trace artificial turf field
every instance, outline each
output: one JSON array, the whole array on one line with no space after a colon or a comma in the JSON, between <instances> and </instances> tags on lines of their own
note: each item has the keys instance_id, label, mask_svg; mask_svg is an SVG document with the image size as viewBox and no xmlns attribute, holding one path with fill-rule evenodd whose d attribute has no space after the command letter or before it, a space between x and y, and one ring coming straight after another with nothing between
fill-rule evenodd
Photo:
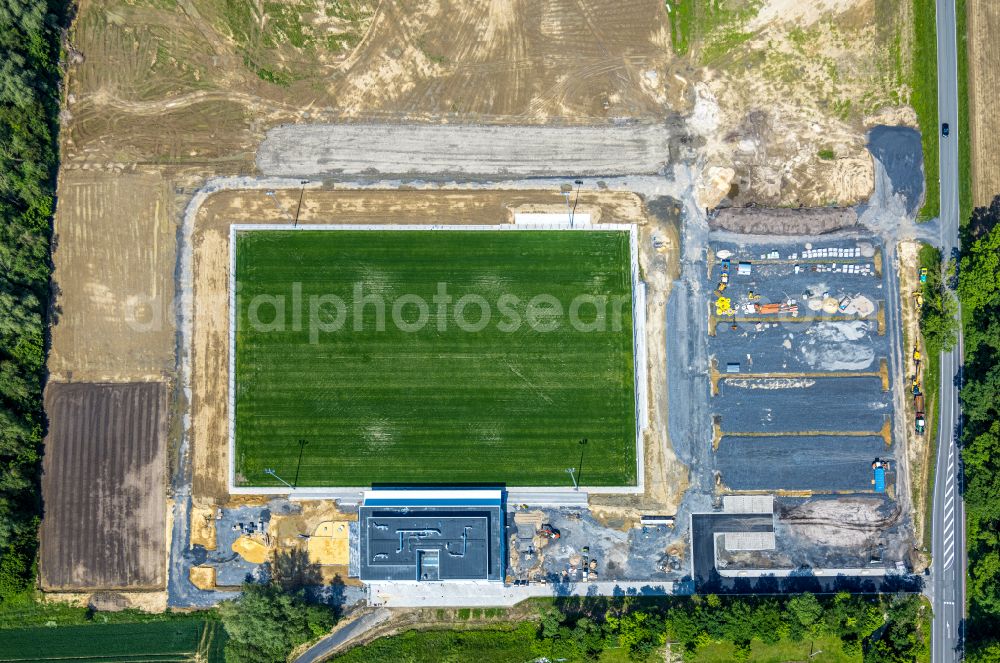
<instances>
[{"instance_id":1,"label":"artificial turf field","mask_svg":"<svg viewBox=\"0 0 1000 663\"><path fill-rule=\"evenodd\" d=\"M499 482L514 486L571 486L566 468L575 467L582 486L624 486L636 484L633 332L629 233L622 231L468 231L238 230L236 235L235 456L236 485L279 486L263 469L269 468L297 487L363 486L374 483L430 483ZM602 332L594 303L581 305L577 319L593 329L577 330L567 312L578 295L608 296ZM536 329L528 321L533 296L550 294L560 303L564 315L536 318ZM480 306L473 304L464 309L465 330L455 320L454 309L464 295L480 295L492 310L489 322L482 327ZM385 326L379 331L375 304L369 304L356 316L356 283L365 295L379 295L385 302ZM397 319L416 328L423 318L414 295L428 303L426 323L416 332L393 323L393 304L404 295ZM444 312L435 299L443 282L452 299ZM309 300L326 295L341 298L343 309L328 300ZM284 296L283 312L280 305L259 296Z\"/></svg>"}]
</instances>

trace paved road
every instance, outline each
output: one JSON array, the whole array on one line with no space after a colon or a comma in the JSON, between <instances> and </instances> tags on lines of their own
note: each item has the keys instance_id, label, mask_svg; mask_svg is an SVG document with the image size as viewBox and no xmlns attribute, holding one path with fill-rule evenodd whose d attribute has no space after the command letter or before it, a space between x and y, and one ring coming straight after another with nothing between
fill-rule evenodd
<instances>
[{"instance_id":1,"label":"paved road","mask_svg":"<svg viewBox=\"0 0 1000 663\"><path fill-rule=\"evenodd\" d=\"M293 663L311 663L326 660L330 653L347 642L359 636L390 618L392 614L388 609L381 609L366 614L336 631L311 647L296 659Z\"/></svg>"},{"instance_id":2,"label":"paved road","mask_svg":"<svg viewBox=\"0 0 1000 663\"><path fill-rule=\"evenodd\" d=\"M961 374L962 353L961 335L957 349L941 355L940 415L938 433L938 454L932 520L932 595L934 614L932 633L932 663L941 663L960 660L965 611L965 581L966 575L964 506L961 497L957 443L960 421L960 407L957 382ZM946 257L959 245L959 211L957 46L955 0L937 0L937 61L939 122L950 124L950 137L941 138L939 156L941 201L940 222L941 234L940 243Z\"/></svg>"}]
</instances>

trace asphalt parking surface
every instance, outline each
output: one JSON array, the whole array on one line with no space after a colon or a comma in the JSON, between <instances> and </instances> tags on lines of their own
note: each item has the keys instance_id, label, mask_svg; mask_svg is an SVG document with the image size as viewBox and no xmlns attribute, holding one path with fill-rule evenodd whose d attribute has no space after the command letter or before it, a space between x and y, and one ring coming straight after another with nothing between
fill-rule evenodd
<instances>
[{"instance_id":1,"label":"asphalt parking surface","mask_svg":"<svg viewBox=\"0 0 1000 663\"><path fill-rule=\"evenodd\" d=\"M729 382L723 385L714 405L722 415L722 430L728 433L753 432L821 431L828 432L879 432L887 416L892 413L890 392L882 392L879 378L822 378L777 381L771 380Z\"/></svg>"},{"instance_id":2,"label":"asphalt parking surface","mask_svg":"<svg viewBox=\"0 0 1000 663\"><path fill-rule=\"evenodd\" d=\"M727 487L733 490L796 490L849 491L871 491L873 475L870 462L886 452L883 440L878 437L727 437L722 439L717 452L717 466Z\"/></svg>"}]
</instances>

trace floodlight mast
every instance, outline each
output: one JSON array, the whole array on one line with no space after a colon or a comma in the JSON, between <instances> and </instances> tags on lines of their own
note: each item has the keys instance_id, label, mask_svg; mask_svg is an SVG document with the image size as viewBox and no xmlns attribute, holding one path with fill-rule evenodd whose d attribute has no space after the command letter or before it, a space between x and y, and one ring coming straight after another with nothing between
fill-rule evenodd
<instances>
[{"instance_id":1,"label":"floodlight mast","mask_svg":"<svg viewBox=\"0 0 1000 663\"><path fill-rule=\"evenodd\" d=\"M294 489L294 486L286 481L276 474L274 470L270 468L265 468L264 472L269 475L281 482L283 484L291 489Z\"/></svg>"},{"instance_id":2,"label":"floodlight mast","mask_svg":"<svg viewBox=\"0 0 1000 663\"><path fill-rule=\"evenodd\" d=\"M570 216L570 226L573 227L575 219L575 213L577 205L579 198L580 188L584 181L578 179L573 182L576 184L576 193Z\"/></svg>"},{"instance_id":3,"label":"floodlight mast","mask_svg":"<svg viewBox=\"0 0 1000 663\"><path fill-rule=\"evenodd\" d=\"M575 468L566 468L566 472L570 474L574 486L574 490L576 491L580 490L576 480L575 473Z\"/></svg>"},{"instance_id":4,"label":"floodlight mast","mask_svg":"<svg viewBox=\"0 0 1000 663\"><path fill-rule=\"evenodd\" d=\"M570 227L574 227L575 213L579 197L580 187L583 183L583 180L578 179L573 181L576 186L576 192L572 207L570 204L570 198L573 190L571 185L568 189L563 190L562 193L565 199L567 210L567 215Z\"/></svg>"},{"instance_id":5,"label":"floodlight mast","mask_svg":"<svg viewBox=\"0 0 1000 663\"><path fill-rule=\"evenodd\" d=\"M571 477L575 491L579 491L579 486L576 475L577 470L582 472L584 448L588 442L588 438L581 438L578 443L581 448L580 462L579 467L570 467L565 470Z\"/></svg>"}]
</instances>

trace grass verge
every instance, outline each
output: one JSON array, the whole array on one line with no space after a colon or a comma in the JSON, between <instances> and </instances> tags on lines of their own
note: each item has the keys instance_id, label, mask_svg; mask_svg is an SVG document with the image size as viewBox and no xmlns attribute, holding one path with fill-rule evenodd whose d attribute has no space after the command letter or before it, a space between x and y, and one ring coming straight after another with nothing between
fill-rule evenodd
<instances>
[{"instance_id":1,"label":"grass verge","mask_svg":"<svg viewBox=\"0 0 1000 663\"><path fill-rule=\"evenodd\" d=\"M939 418L940 355L942 348L934 339L922 334L926 353L923 358L925 368L922 388L925 394L927 427L926 433L929 450L930 466L927 472L927 498L925 506L925 524L923 535L923 546L930 552L933 515L933 501L938 442L937 433ZM940 270L940 252L934 247L924 244L919 251L919 268L927 268L929 272ZM928 299L925 285L925 301Z\"/></svg>"},{"instance_id":2,"label":"grass verge","mask_svg":"<svg viewBox=\"0 0 1000 663\"><path fill-rule=\"evenodd\" d=\"M937 95L936 0L913 0L913 47L907 83L911 89L911 103L917 115L920 127L926 187L924 203L918 214L918 220L929 220L939 215L940 206L939 164L938 159L939 139Z\"/></svg>"},{"instance_id":3,"label":"grass verge","mask_svg":"<svg viewBox=\"0 0 1000 663\"><path fill-rule=\"evenodd\" d=\"M536 658L533 645L538 622L525 622L518 624L499 626L495 628L464 631L456 630L408 631L396 636L378 639L364 646L351 649L336 658L339 663L366 663L370 661L407 661L411 663L449 661L474 660L478 663L506 663L510 661L528 661Z\"/></svg>"},{"instance_id":4,"label":"grass verge","mask_svg":"<svg viewBox=\"0 0 1000 663\"><path fill-rule=\"evenodd\" d=\"M928 397L926 401L930 404L927 429L928 455L930 463L927 469L925 515L925 525L923 533L923 547L930 552L932 544L933 502L935 479L935 469L937 465L937 456L938 442L937 438L938 418L938 389L940 370L940 348L933 350L927 345L928 356L926 360L927 366L928 386L932 375L934 380L933 387L927 387Z\"/></svg>"},{"instance_id":5,"label":"grass verge","mask_svg":"<svg viewBox=\"0 0 1000 663\"><path fill-rule=\"evenodd\" d=\"M788 661L810 661L810 663L859 663L862 659L860 655L850 655L843 652L841 640L836 636L825 635L814 638L806 638L798 642L783 640L773 644L768 644L753 640L749 660L755 663L784 663ZM693 663L730 663L738 659L735 645L728 643L714 643L701 649L689 660Z\"/></svg>"},{"instance_id":6,"label":"grass verge","mask_svg":"<svg viewBox=\"0 0 1000 663\"><path fill-rule=\"evenodd\" d=\"M118 611L99 612L66 603L42 601L38 592L27 591L22 593L4 596L0 604L0 631L38 626L62 626L119 623L138 623L168 621L192 619L190 615L178 613L151 613L130 609ZM200 620L215 619L214 613L201 613Z\"/></svg>"},{"instance_id":7,"label":"grass verge","mask_svg":"<svg viewBox=\"0 0 1000 663\"><path fill-rule=\"evenodd\" d=\"M918 624L919 634L924 644L924 646L917 658L917 663L931 663L932 659L931 654L933 608L929 600L925 597L921 597L921 609Z\"/></svg>"}]
</instances>

